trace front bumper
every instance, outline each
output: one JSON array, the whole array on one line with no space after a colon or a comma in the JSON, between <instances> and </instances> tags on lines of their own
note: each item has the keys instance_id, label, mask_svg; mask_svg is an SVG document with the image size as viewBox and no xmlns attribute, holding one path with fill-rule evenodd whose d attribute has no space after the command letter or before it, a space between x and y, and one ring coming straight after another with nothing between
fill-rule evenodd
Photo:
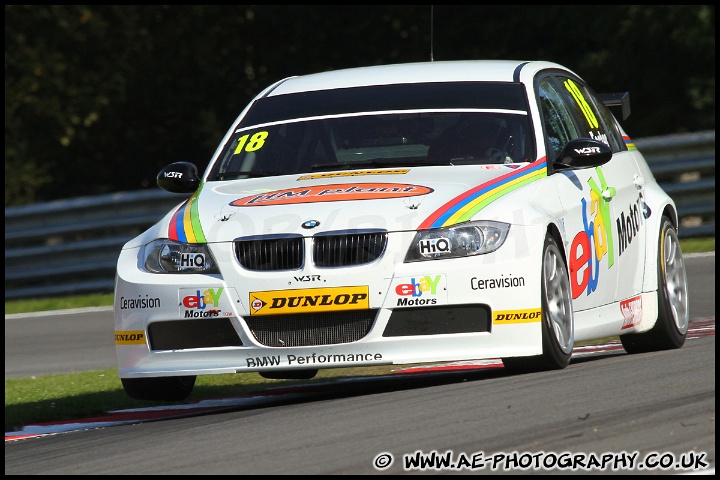
<instances>
[{"instance_id":1,"label":"front bumper","mask_svg":"<svg viewBox=\"0 0 720 480\"><path fill-rule=\"evenodd\" d=\"M230 245L212 244L213 253L219 264L222 275L176 274L151 274L138 269L138 248L123 249L118 262L115 292L115 340L120 378L238 373L274 370L311 369L409 364L525 356L542 353L540 302L541 249L524 246L521 253L511 243L490 254L458 259L403 263L401 255L387 254L371 264L347 268L318 269L306 264L299 272L248 272L237 264ZM388 251L404 252L390 242ZM397 244L407 245L407 238L397 238Z\"/></svg>"}]
</instances>

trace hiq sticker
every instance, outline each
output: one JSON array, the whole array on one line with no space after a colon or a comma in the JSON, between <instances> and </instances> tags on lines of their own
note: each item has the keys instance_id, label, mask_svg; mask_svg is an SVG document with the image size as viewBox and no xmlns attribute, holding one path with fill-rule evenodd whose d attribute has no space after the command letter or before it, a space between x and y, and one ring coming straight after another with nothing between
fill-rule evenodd
<instances>
[{"instance_id":1,"label":"hiq sticker","mask_svg":"<svg viewBox=\"0 0 720 480\"><path fill-rule=\"evenodd\" d=\"M422 255L428 255L440 253L450 252L451 250L450 241L446 238L435 238L433 239L423 240L419 242L419 250Z\"/></svg>"}]
</instances>

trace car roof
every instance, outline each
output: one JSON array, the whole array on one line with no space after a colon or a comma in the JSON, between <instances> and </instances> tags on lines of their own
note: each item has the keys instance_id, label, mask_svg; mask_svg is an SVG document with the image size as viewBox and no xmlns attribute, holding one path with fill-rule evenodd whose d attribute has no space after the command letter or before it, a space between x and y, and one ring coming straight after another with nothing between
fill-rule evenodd
<instances>
[{"instance_id":1,"label":"car roof","mask_svg":"<svg viewBox=\"0 0 720 480\"><path fill-rule=\"evenodd\" d=\"M536 73L543 69L559 69L574 73L559 64L543 61L487 60L460 60L458 61L440 61L382 65L344 69L291 77L281 80L267 90L264 95L271 96L320 90L348 88L375 85L430 82L496 81L501 82L516 82L521 67L524 78L533 78Z\"/></svg>"}]
</instances>

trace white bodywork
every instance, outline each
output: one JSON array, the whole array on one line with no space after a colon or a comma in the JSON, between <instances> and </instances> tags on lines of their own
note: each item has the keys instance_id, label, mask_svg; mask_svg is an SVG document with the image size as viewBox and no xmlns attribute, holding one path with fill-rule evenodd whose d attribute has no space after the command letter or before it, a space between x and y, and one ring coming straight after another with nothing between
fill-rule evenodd
<instances>
[{"instance_id":1,"label":"white bodywork","mask_svg":"<svg viewBox=\"0 0 720 480\"><path fill-rule=\"evenodd\" d=\"M657 235L660 212L673 203L650 176L639 151L619 152L604 166L549 174L544 143L538 140L535 161L505 165L454 165L399 168L375 168L205 182L196 198L193 217L186 213L186 229L200 228L218 266L220 274L160 274L145 272L139 259L143 246L157 238L166 238L180 205L154 226L124 246L118 262L114 312L119 376L130 378L383 365L525 356L542 354L541 321L541 263L546 232L555 232L561 241L572 278L575 342L651 329L657 316ZM302 234L306 252L311 251L311 237L318 233L379 228L388 232L385 254L368 264L336 268L319 268L309 261L293 271L250 272L237 262L233 241L240 237L279 234ZM476 210L472 218L511 224L506 241L495 252L469 257L415 262L403 262L418 229L427 228L436 214L452 210L455 200L484 186L496 196ZM372 84L457 81L511 81L522 62L474 62L470 61L382 66L289 78L264 91L258 97ZM348 343L287 347L265 346L252 334L246 319L284 314L339 311L373 309L376 315L367 335ZM448 307L477 304L490 311L488 330L445 334L383 335L393 311L421 307ZM166 321L228 318L242 345L200 348L150 350L147 325ZM535 73L544 68L561 68L544 62L534 62L520 69L519 80L532 86ZM539 114L534 107L530 112L535 138L544 138ZM231 128L210 162L208 173L235 129ZM603 198L603 182L616 189L613 198ZM320 224L310 231L301 225L311 219ZM642 202L650 206L651 215L642 216ZM632 231L617 229L631 218ZM535 105L532 87L527 92L531 106Z\"/></svg>"}]
</instances>

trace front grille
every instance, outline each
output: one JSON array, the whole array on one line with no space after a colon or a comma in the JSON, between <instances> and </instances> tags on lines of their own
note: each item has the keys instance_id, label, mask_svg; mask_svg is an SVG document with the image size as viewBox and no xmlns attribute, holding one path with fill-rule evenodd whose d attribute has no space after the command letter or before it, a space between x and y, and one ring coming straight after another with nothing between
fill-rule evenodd
<instances>
[{"instance_id":1,"label":"front grille","mask_svg":"<svg viewBox=\"0 0 720 480\"><path fill-rule=\"evenodd\" d=\"M299 235L282 237L269 235L261 237L247 237L235 240L235 246L236 256L241 265L248 270L260 271L292 270L301 268L303 261L303 237Z\"/></svg>"},{"instance_id":2,"label":"front grille","mask_svg":"<svg viewBox=\"0 0 720 480\"><path fill-rule=\"evenodd\" d=\"M272 347L289 347L327 345L347 343L359 340L368 334L376 315L376 310L359 310L357 311L329 312L306 314L288 314L250 317L244 318L247 324L256 340L264 345Z\"/></svg>"},{"instance_id":3,"label":"front grille","mask_svg":"<svg viewBox=\"0 0 720 480\"><path fill-rule=\"evenodd\" d=\"M387 231L375 231L373 232L349 232L342 234L329 233L313 237L313 263L319 267L337 267L359 265L369 263L381 257L387 244Z\"/></svg>"},{"instance_id":4,"label":"front grille","mask_svg":"<svg viewBox=\"0 0 720 480\"><path fill-rule=\"evenodd\" d=\"M363 265L374 261L382 256L387 245L387 232L383 230L350 230L335 232L326 232L312 237L312 261L316 267L338 267ZM269 271L296 270L302 268L305 262L304 238L299 235L266 235L237 238L234 243L236 258L245 269L255 271Z\"/></svg>"}]
</instances>

